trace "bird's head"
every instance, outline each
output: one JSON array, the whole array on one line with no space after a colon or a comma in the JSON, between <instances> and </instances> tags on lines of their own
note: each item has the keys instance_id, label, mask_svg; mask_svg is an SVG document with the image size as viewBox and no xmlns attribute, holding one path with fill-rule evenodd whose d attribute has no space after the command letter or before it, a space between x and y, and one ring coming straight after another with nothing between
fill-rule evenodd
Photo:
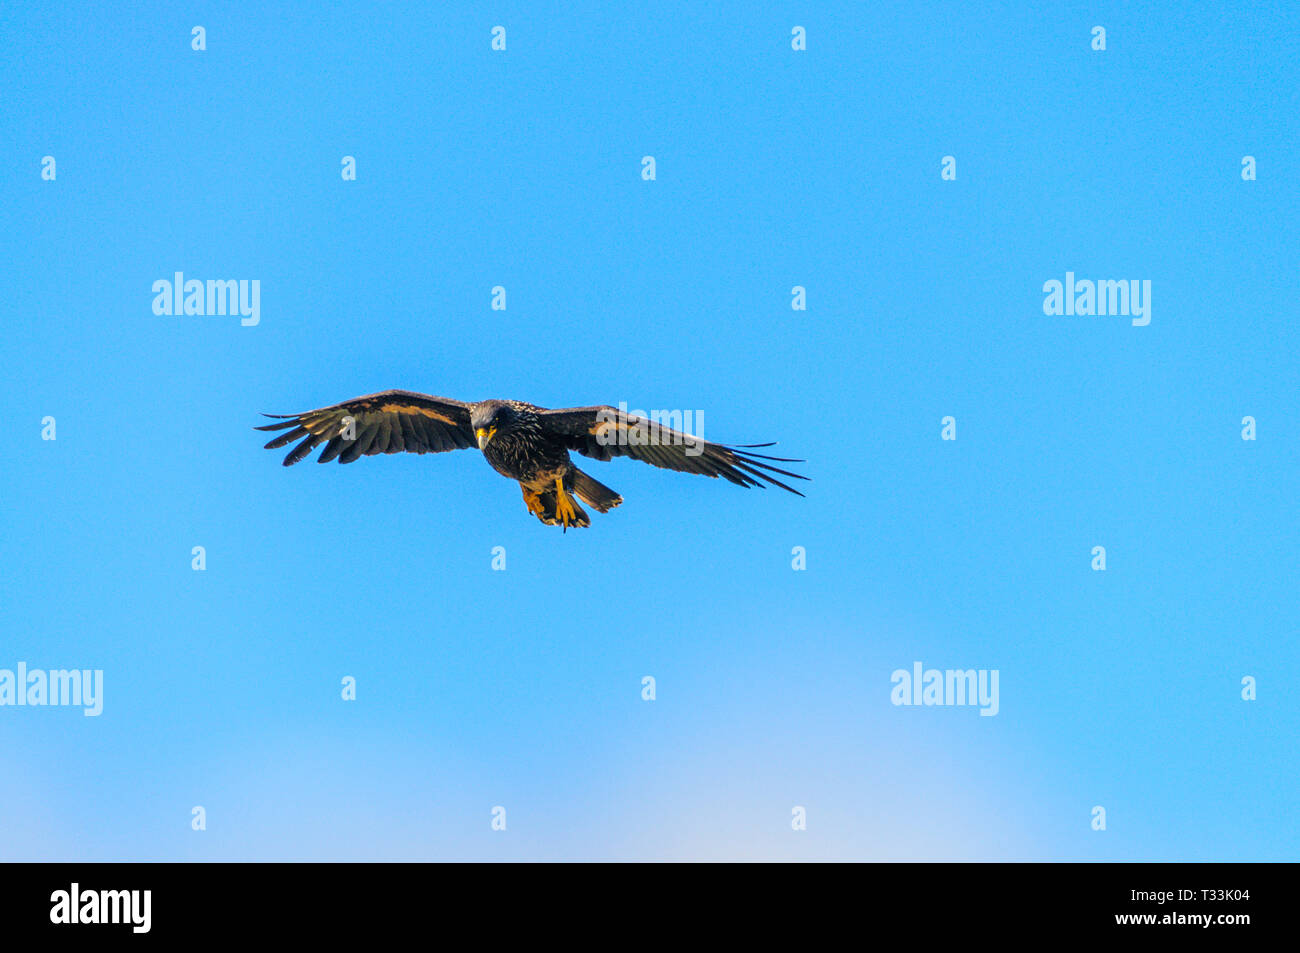
<instances>
[{"instance_id":1,"label":"bird's head","mask_svg":"<svg viewBox=\"0 0 1300 953\"><path fill-rule=\"evenodd\" d=\"M514 427L517 421L516 411L508 404L502 401L490 400L474 405L471 412L471 422L479 448L483 449L495 438L509 433Z\"/></svg>"}]
</instances>

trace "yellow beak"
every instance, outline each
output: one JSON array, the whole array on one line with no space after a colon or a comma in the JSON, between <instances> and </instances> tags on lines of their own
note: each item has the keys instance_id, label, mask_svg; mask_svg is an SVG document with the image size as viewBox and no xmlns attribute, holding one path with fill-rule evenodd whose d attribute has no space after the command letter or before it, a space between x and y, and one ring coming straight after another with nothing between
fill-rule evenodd
<instances>
[{"instance_id":1,"label":"yellow beak","mask_svg":"<svg viewBox=\"0 0 1300 953\"><path fill-rule=\"evenodd\" d=\"M496 433L496 427L490 428L478 428L475 432L479 449L483 450Z\"/></svg>"}]
</instances>

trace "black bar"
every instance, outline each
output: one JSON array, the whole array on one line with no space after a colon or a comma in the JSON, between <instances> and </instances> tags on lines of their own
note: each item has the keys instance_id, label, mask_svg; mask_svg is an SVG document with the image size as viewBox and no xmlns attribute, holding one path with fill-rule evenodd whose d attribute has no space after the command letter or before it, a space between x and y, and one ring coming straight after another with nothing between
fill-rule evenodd
<instances>
[{"instance_id":1,"label":"black bar","mask_svg":"<svg viewBox=\"0 0 1300 953\"><path fill-rule=\"evenodd\" d=\"M1164 937L1176 943L1203 936L1221 944L1286 930L1290 916L1279 909L1295 872L1287 865L1265 864L698 864L72 864L9 864L0 870L0 920L6 937L74 938L90 942L109 937L183 939L311 936L335 941L349 934L372 939L418 927L431 937L457 923L492 934L531 928L537 941L562 930L568 935L620 927L631 938L644 929L664 941L700 918L741 935L785 923L799 931L843 925L856 936L883 938L901 926L926 947L936 939L1119 937L1129 934L1146 941ZM53 919L69 920L74 882L82 914L119 912L118 924L54 923ZM149 891L148 923L144 931L144 891ZM101 891L140 891L127 897Z\"/></svg>"}]
</instances>

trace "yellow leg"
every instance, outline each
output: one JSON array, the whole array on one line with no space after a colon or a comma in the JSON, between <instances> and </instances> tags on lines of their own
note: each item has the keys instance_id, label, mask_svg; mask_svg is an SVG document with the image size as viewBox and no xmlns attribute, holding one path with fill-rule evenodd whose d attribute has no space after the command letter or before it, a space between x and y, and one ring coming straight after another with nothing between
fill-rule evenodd
<instances>
[{"instance_id":1,"label":"yellow leg","mask_svg":"<svg viewBox=\"0 0 1300 953\"><path fill-rule=\"evenodd\" d=\"M530 513L536 516L541 516L544 509L540 500L540 494L531 490L527 487L521 484L523 493L523 498Z\"/></svg>"},{"instance_id":2,"label":"yellow leg","mask_svg":"<svg viewBox=\"0 0 1300 953\"><path fill-rule=\"evenodd\" d=\"M561 477L556 477L556 514L565 530L569 524L576 524L577 515L570 498L564 488Z\"/></svg>"}]
</instances>

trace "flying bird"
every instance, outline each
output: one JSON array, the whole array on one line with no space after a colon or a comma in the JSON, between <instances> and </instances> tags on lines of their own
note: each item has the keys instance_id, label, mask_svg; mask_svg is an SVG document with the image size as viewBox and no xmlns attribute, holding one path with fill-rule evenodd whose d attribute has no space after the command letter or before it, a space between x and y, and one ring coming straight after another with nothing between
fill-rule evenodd
<instances>
[{"instance_id":1,"label":"flying bird","mask_svg":"<svg viewBox=\"0 0 1300 953\"><path fill-rule=\"evenodd\" d=\"M264 431L287 430L264 445L273 450L299 440L282 462L293 466L322 443L326 444L317 461L348 463L368 454L407 452L422 454L477 447L497 473L519 482L527 509L546 525L589 527L590 519L574 496L603 514L623 502L622 497L573 465L569 452L604 461L623 455L667 469L725 479L744 488L774 485L797 495L803 495L776 477L809 479L771 464L804 462L750 452L771 443L733 446L712 443L608 406L549 409L514 400L488 400L472 403L400 390L389 390L298 414L264 416L283 421L255 428Z\"/></svg>"}]
</instances>

